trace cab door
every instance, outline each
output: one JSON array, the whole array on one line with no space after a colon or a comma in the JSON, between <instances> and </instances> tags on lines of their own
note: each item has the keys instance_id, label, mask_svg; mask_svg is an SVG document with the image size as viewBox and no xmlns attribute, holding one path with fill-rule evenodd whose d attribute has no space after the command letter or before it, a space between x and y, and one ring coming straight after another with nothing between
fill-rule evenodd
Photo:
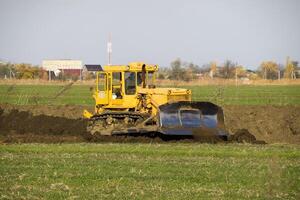
<instances>
[{"instance_id":1,"label":"cab door","mask_svg":"<svg viewBox=\"0 0 300 200\"><path fill-rule=\"evenodd\" d=\"M124 94L122 84L122 73L120 72L112 72L111 75L112 75L111 80L111 85L112 87L110 97L111 95L111 99L112 105L119 105L123 104L123 100Z\"/></svg>"},{"instance_id":2,"label":"cab door","mask_svg":"<svg viewBox=\"0 0 300 200\"><path fill-rule=\"evenodd\" d=\"M98 104L105 105L109 104L110 97L109 96L110 81L109 74L105 72L98 72L97 75L97 86L96 91L94 95L96 101L97 106Z\"/></svg>"}]
</instances>

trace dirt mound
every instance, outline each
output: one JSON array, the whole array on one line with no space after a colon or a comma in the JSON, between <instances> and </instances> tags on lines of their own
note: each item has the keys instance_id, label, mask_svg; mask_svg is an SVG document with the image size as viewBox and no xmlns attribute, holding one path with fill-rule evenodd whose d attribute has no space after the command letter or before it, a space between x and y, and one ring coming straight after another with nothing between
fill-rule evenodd
<instances>
[{"instance_id":1,"label":"dirt mound","mask_svg":"<svg viewBox=\"0 0 300 200\"><path fill-rule=\"evenodd\" d=\"M269 143L289 143L300 144L300 106L225 106L224 108L225 118L225 122L227 130L234 134L238 129L246 129L252 134L259 140L263 140Z\"/></svg>"},{"instance_id":2,"label":"dirt mound","mask_svg":"<svg viewBox=\"0 0 300 200\"><path fill-rule=\"evenodd\" d=\"M115 142L159 142L162 140L157 138L131 137L113 137L109 138L105 137L93 138L88 137L86 133L86 120L82 119L82 111L85 109L92 111L94 107L78 106L49 106L45 105L31 106L20 106L5 104L0 105L0 142L77 142L89 141L104 142L108 141ZM257 140L261 140L270 143L289 143L300 144L300 106L225 106L224 108L226 129L233 134L244 129L254 135ZM247 133L244 130L243 134Z\"/></svg>"},{"instance_id":3,"label":"dirt mound","mask_svg":"<svg viewBox=\"0 0 300 200\"><path fill-rule=\"evenodd\" d=\"M35 116L39 115L43 115L61 117L72 119L78 119L82 118L82 114L84 109L87 109L91 111L95 108L92 106L85 106L75 105L77 106L71 105L21 105L23 106L8 104L0 104L0 109L2 109L6 112L10 112L12 110L24 111L29 112L33 115Z\"/></svg>"},{"instance_id":4,"label":"dirt mound","mask_svg":"<svg viewBox=\"0 0 300 200\"><path fill-rule=\"evenodd\" d=\"M78 119L70 119L62 117L58 117L42 115L35 116L28 112L24 111L13 110L7 114L3 113L0 118L1 122L1 130L8 131L13 130L20 134L27 133L43 134L56 135L65 135L63 134L72 135L76 135L80 134L85 131L86 123L84 120ZM1 109L0 112L4 112Z\"/></svg>"},{"instance_id":5,"label":"dirt mound","mask_svg":"<svg viewBox=\"0 0 300 200\"><path fill-rule=\"evenodd\" d=\"M61 140L64 141L68 139L68 138L72 141L77 141L77 139L82 141L86 128L86 121L82 119L71 119L63 117L51 116L43 115L34 115L27 111L19 111L14 109L7 111L0 109L0 134L6 138L5 140L11 140L14 138L18 138L22 141L23 140L34 142L37 142L43 138L47 141L57 141Z\"/></svg>"},{"instance_id":6,"label":"dirt mound","mask_svg":"<svg viewBox=\"0 0 300 200\"><path fill-rule=\"evenodd\" d=\"M17 110L18 106L6 105L0 107L0 143L10 143L37 142L48 143L71 142L123 142L121 143L143 142L147 143L152 142L165 142L157 137L152 138L142 137L128 137L124 136L112 137L102 136L92 137L86 132L87 120L81 118L81 117L78 113L82 114L83 107L79 106L38 106L24 106Z\"/></svg>"}]
</instances>

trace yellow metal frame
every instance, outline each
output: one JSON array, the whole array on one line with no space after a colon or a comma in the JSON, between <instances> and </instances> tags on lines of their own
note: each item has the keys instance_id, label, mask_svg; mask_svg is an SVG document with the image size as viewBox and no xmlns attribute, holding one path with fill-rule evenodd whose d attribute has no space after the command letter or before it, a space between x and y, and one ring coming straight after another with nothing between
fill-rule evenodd
<instances>
[{"instance_id":1,"label":"yellow metal frame","mask_svg":"<svg viewBox=\"0 0 300 200\"><path fill-rule=\"evenodd\" d=\"M146 85L149 83L148 76L148 72L153 72L154 74L152 83L155 83L155 73L158 69L158 65L147 65L141 62L136 62L132 63L129 63L129 65L124 65L104 66L102 71L97 73L96 84L96 88L94 92L93 97L95 100L95 110L96 114L99 114L106 110L130 111L128 109L133 109L139 112L151 112L152 116L156 114L158 110L158 106L164 104L168 102L181 101L191 101L191 91L186 89L174 88L153 88ZM113 96L112 73L119 72L121 73L121 93L122 99L112 99L112 94ZM125 94L125 72L135 72L135 81L136 93L131 95ZM146 88L137 85L137 73L142 71L143 66L144 66L146 74L145 73ZM100 92L99 87L99 75L103 73L106 77L105 82L105 90ZM90 118L94 115L85 110L83 115L87 118ZM141 99L138 97L142 95L144 96L143 103L141 103Z\"/></svg>"}]
</instances>

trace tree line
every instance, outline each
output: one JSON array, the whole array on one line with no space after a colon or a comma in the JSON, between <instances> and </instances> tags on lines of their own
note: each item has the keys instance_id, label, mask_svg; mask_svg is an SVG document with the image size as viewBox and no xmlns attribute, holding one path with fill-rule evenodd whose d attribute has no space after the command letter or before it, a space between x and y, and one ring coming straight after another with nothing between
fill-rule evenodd
<instances>
[{"instance_id":1,"label":"tree line","mask_svg":"<svg viewBox=\"0 0 300 200\"><path fill-rule=\"evenodd\" d=\"M0 63L0 78L7 78L26 79L42 79L46 76L47 78L47 72L40 67L36 65L36 66L30 64L22 63L17 64L7 63Z\"/></svg>"},{"instance_id":2,"label":"tree line","mask_svg":"<svg viewBox=\"0 0 300 200\"><path fill-rule=\"evenodd\" d=\"M49 78L49 72L37 65L35 65L24 63L19 63L15 64L9 63L0 63L0 78L9 79L13 78L16 79L41 79L48 80ZM78 80L79 77L68 74L63 74L61 73L57 76L55 76L54 72L51 72L51 77L53 77L53 79L62 80L70 80L68 79L74 80Z\"/></svg>"},{"instance_id":3,"label":"tree line","mask_svg":"<svg viewBox=\"0 0 300 200\"><path fill-rule=\"evenodd\" d=\"M237 63L230 60L226 60L218 66L216 62L211 62L207 64L202 65L201 67L191 62L185 62L178 58L171 62L170 66L161 68L158 77L160 79L164 79L177 80L190 81L195 79L204 78L215 78L232 79L237 78L260 79L272 79L272 80L284 78L289 79L296 79L299 74L297 74L297 70L300 70L299 64L297 61L293 61L288 58L286 64L279 64L273 61L263 61L257 69L258 70L250 70L243 66Z\"/></svg>"},{"instance_id":4,"label":"tree line","mask_svg":"<svg viewBox=\"0 0 300 200\"><path fill-rule=\"evenodd\" d=\"M176 80L191 81L196 79L207 78L216 78L231 79L238 78L259 79L279 79L283 78L292 79L298 78L299 74L296 72L300 70L299 63L288 58L285 64L279 64L273 61L263 61L260 65L257 70L249 70L245 67L237 63L230 60L226 60L222 63L218 65L216 62L211 62L207 64L200 66L191 62L185 62L178 58L171 62L169 66L165 67L161 67L158 73L158 79L165 79ZM0 78L32 79L48 79L48 72L39 67L40 66L23 63L18 64L6 63L0 63ZM70 77L62 77L62 75L60 75L59 79L64 80L70 78Z\"/></svg>"}]
</instances>

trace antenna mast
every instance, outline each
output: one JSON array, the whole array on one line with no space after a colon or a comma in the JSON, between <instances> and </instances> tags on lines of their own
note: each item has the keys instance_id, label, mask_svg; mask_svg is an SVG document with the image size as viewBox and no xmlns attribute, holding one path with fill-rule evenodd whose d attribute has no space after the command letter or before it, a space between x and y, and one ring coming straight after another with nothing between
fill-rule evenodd
<instances>
[{"instance_id":1,"label":"antenna mast","mask_svg":"<svg viewBox=\"0 0 300 200\"><path fill-rule=\"evenodd\" d=\"M112 47L111 36L111 32L109 35L109 39L107 43L107 47L108 59L108 65L109 65L113 64L111 63L112 55Z\"/></svg>"}]
</instances>

